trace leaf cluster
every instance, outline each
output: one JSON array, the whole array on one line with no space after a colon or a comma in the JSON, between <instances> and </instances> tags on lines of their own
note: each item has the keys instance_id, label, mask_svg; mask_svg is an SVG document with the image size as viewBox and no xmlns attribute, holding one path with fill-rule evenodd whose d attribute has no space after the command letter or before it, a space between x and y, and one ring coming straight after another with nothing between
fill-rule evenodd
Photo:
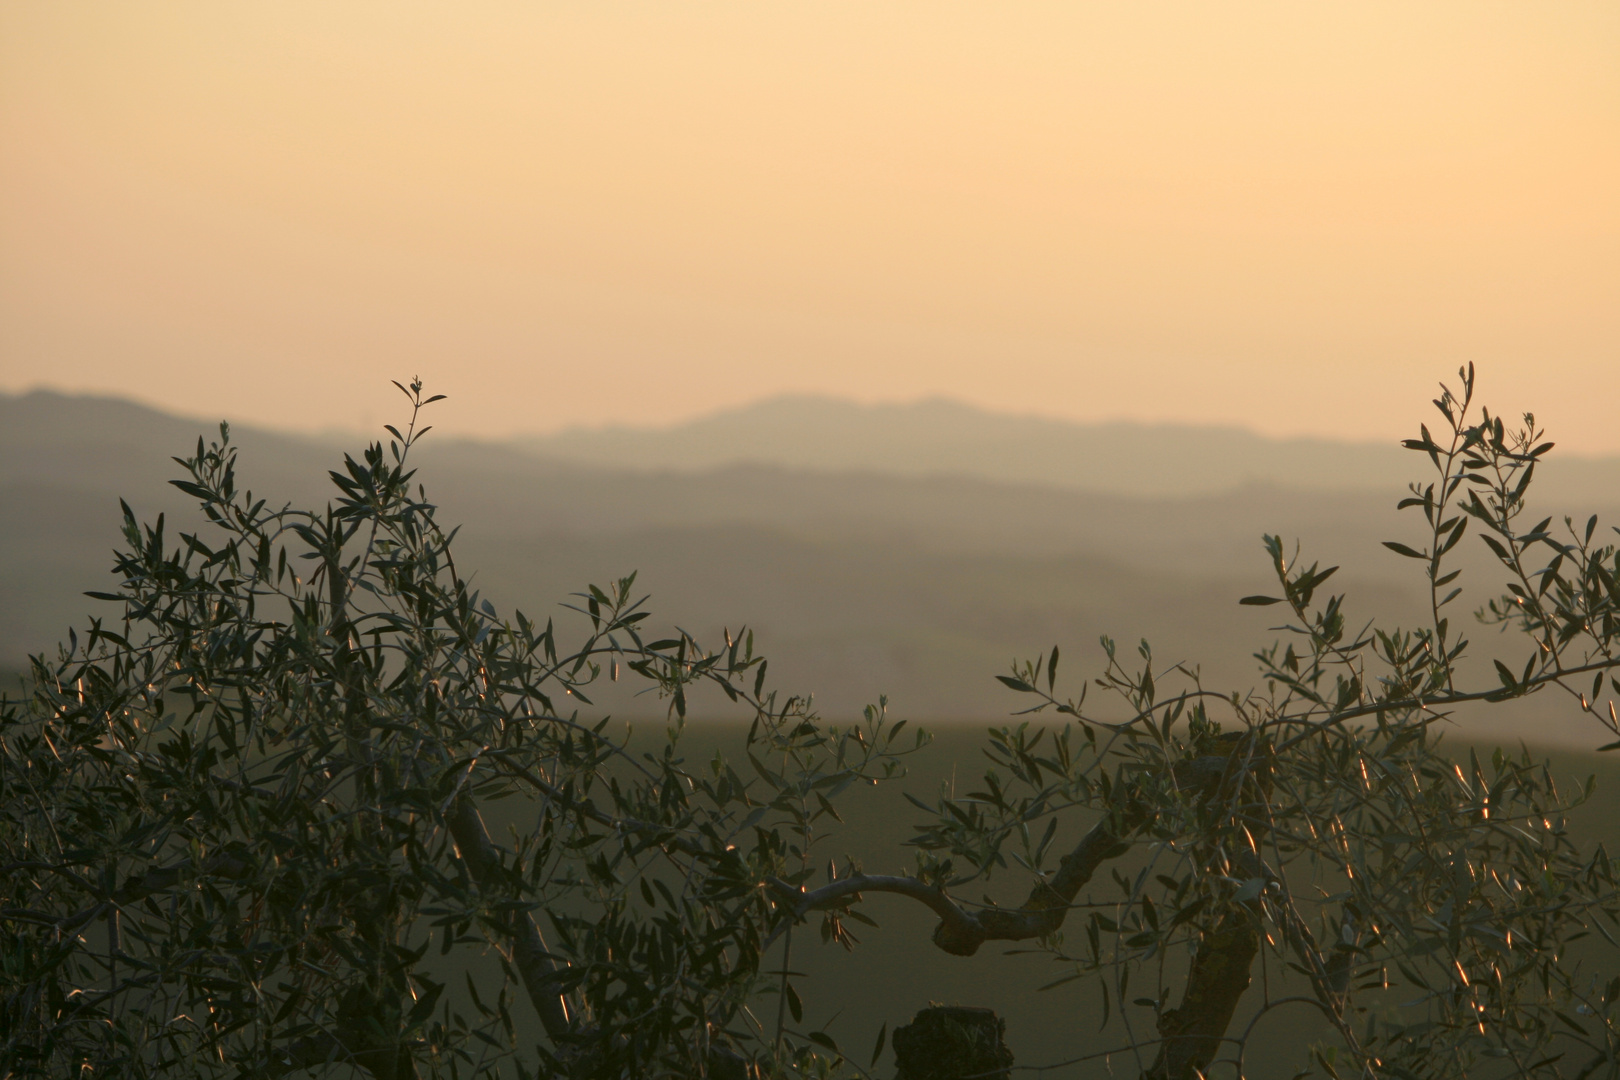
<instances>
[{"instance_id":1,"label":"leaf cluster","mask_svg":"<svg viewBox=\"0 0 1620 1080\"><path fill-rule=\"evenodd\" d=\"M1242 1075L1248 1045L1273 1010L1311 1010L1337 1034L1304 1064L1307 1074L1414 1077L1614 1075L1620 1055L1614 983L1589 966L1613 944L1620 903L1611 856L1572 841L1566 816L1589 792L1565 789L1525 752L1452 758L1441 735L1460 709L1554 689L1566 693L1614 737L1620 564L1614 545L1597 541L1597 523L1519 526L1536 466L1551 447L1529 415L1519 431L1473 406L1473 369L1435 402L1446 428L1407 442L1436 473L1399 504L1422 511L1427 543L1385 545L1422 565L1432 599L1427 626L1352 628L1343 595L1325 595L1336 568L1307 562L1272 535L1264 540L1278 589L1240 603L1283 611L1282 640L1256 654L1265 686L1247 693L1212 692L1188 664L1159 665L1146 641L1129 661L1113 640L1102 639L1104 667L1071 697L1060 697L1057 648L998 677L1011 690L1068 719L1053 730L1026 721L991 732L982 783L919 805L933 818L917 831L918 880L936 884L990 940L1022 941L1067 969L1050 987L1082 980L1099 988L1101 1022L1119 1017L1128 1039L1099 1053L1134 1055L1144 1077ZM1509 628L1523 653L1494 659L1495 683L1464 687L1458 668L1470 645L1450 619L1461 588L1453 554L1472 524L1505 573L1501 595L1478 609L1477 622ZM1028 882L1029 896L1018 909L954 899L970 887L1007 872ZM1259 980L1264 998L1238 1026L1237 1002Z\"/></svg>"},{"instance_id":2,"label":"leaf cluster","mask_svg":"<svg viewBox=\"0 0 1620 1080\"><path fill-rule=\"evenodd\" d=\"M904 750L881 708L845 728L819 723L807 698L778 698L747 629L709 650L687 632L650 640L634 575L574 594L556 619L501 612L457 571L447 531L409 465L427 398L413 381L410 423L331 474L336 497L322 509L274 508L239 487L229 431L183 460L177 487L198 500L203 527L173 534L163 519L143 525L126 505L116 590L95 594L117 609L49 657L34 657L28 697L0 702L0 1076L273 1077L344 1069L379 1078L489 1075L706 1076L758 1069L825 1071L837 1049L758 1014L793 988L762 965L764 945L795 919L781 892L809 878L812 852L842 790L896 774ZM683 757L680 736L695 693L712 691L752 717L748 765ZM623 679L666 701L670 725L650 749L588 709L600 687Z\"/></svg>"}]
</instances>

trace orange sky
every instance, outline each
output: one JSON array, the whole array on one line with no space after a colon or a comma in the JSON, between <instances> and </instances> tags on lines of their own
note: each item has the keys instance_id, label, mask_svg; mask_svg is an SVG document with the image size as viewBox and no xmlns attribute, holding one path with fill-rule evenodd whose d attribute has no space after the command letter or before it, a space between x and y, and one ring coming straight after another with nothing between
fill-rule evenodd
<instances>
[{"instance_id":1,"label":"orange sky","mask_svg":"<svg viewBox=\"0 0 1620 1080\"><path fill-rule=\"evenodd\" d=\"M419 374L452 397L437 421L456 435L495 435L605 422L662 423L791 389L891 401L941 393L1007 412L1240 423L1266 432L1388 439L1414 428L1434 381L1474 359L1488 400L1511 412L1532 407L1567 449L1620 454L1620 4L1608 2L1177 2L456 3L86 3L10 0L0 7L0 390L42 385L128 394L190 413L301 428L381 424L396 414L387 378Z\"/></svg>"}]
</instances>

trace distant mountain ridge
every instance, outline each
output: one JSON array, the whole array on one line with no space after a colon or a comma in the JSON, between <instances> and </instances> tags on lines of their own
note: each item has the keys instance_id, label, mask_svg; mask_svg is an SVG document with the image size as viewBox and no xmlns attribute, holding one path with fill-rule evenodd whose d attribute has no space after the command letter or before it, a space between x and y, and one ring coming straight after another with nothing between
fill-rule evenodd
<instances>
[{"instance_id":1,"label":"distant mountain ridge","mask_svg":"<svg viewBox=\"0 0 1620 1080\"><path fill-rule=\"evenodd\" d=\"M736 445L704 469L696 452L679 461L680 430L643 445L643 457L554 453L455 438L442 428L422 443L412 462L445 523L460 526L461 565L501 610L549 616L570 592L638 570L660 630L673 621L710 639L744 622L758 631L785 686L814 693L829 715L852 715L882 692L907 716L976 719L1000 716L1011 705L993 677L1015 655L1031 655L1058 642L1078 664L1104 632L1126 642L1148 637L1165 661L1195 661L1213 681L1245 687L1253 677L1252 651L1273 639L1273 609L1238 607L1236 598L1273 588L1260 534L1300 540L1305 559L1341 566L1348 611L1413 623L1426 617L1419 573L1379 541L1423 542L1420 516L1394 511L1406 481L1428 466L1419 454L1393 450L1401 475L1375 490L1291 487L1273 482L1183 494L1075 489L1042 472L999 479L955 463L906 475L902 453L860 462L823 455L821 467L745 462ZM0 674L105 607L83 597L86 589L108 589L122 496L145 521L167 512L170 537L200 524L195 503L167 483L199 437L217 438L217 425L113 399L37 393L0 397ZM232 426L240 455L238 486L272 502L322 506L335 495L326 472L362 446ZM1579 494L1566 510L1620 521L1620 489ZM815 427L816 413L794 406L774 430ZM1477 566L1489 553L1472 540L1458 551ZM639 715L662 707L648 699L629 704ZM1576 463L1598 474L1615 463ZM1549 500L1545 512L1565 512L1563 500ZM947 406L923 419L959 416Z\"/></svg>"},{"instance_id":2,"label":"distant mountain ridge","mask_svg":"<svg viewBox=\"0 0 1620 1080\"><path fill-rule=\"evenodd\" d=\"M668 427L571 428L555 434L498 441L459 440L445 431L432 451L512 468L518 458L540 459L569 472L581 467L612 472L701 474L738 466L762 466L820 474L856 473L907 478L961 477L998 483L1147 498L1217 497L1254 486L1323 493L1397 493L1425 471L1421 459L1398 446L1302 438L1278 440L1234 426L1155 425L1121 421L1091 424L990 412L939 397L906 404L864 405L828 396L779 396ZM168 457L134 452L161 444L172 454L179 442L214 432L218 420L187 419L118 398L36 391L0 397L0 479L63 471L81 474L91 468L167 472ZM1561 502L1620 504L1620 458L1583 458L1555 453L1543 467L1540 488ZM233 425L239 444L265 449L276 462L298 461L301 475L316 461L330 461L334 445L359 446L361 438L313 437Z\"/></svg>"},{"instance_id":3,"label":"distant mountain ridge","mask_svg":"<svg viewBox=\"0 0 1620 1080\"><path fill-rule=\"evenodd\" d=\"M666 428L569 429L553 435L514 440L514 444L549 458L606 468L657 471L701 472L732 465L753 464L822 472L858 471L912 477L947 475L1143 497L1209 496L1257 485L1316 491L1400 491L1418 470L1411 454L1398 446L1304 438L1274 439L1234 426L1109 422L1092 424L988 412L960 402L936 398L905 404L864 405L827 396L778 396ZM1563 459L1557 465L1563 482L1583 491L1603 484L1620 492L1620 459Z\"/></svg>"}]
</instances>

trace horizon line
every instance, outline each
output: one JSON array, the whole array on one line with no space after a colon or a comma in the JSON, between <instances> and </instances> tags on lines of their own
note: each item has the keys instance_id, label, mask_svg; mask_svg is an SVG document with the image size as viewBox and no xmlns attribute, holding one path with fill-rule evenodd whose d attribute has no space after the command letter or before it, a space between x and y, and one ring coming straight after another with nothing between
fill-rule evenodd
<instances>
[{"instance_id":1,"label":"horizon line","mask_svg":"<svg viewBox=\"0 0 1620 1080\"><path fill-rule=\"evenodd\" d=\"M1396 449L1400 440L1357 439L1309 434L1268 434L1245 424L1146 419L1120 416L1088 420L1031 412L1004 411L943 394L865 400L818 391L785 391L763 395L737 404L723 405L671 422L639 424L612 421L599 424L574 424L545 431L511 433L504 435L457 434L436 425L446 441L527 449L527 444L551 442L571 436L618 434L650 436L673 434L690 427L777 404L797 401L844 406L865 412L913 409L939 404L997 420L1027 421L1047 426L1084 430L1124 428L1232 433L1269 443ZM379 423L373 431L359 425L304 428L192 414L128 394L110 391L69 389L38 380L18 390L0 388L0 397L19 399L35 394L132 406L173 419L215 426L223 421L237 428L324 443L351 438L374 440L385 431ZM1559 459L1598 463L1620 461L1620 453L1594 455L1565 450Z\"/></svg>"}]
</instances>

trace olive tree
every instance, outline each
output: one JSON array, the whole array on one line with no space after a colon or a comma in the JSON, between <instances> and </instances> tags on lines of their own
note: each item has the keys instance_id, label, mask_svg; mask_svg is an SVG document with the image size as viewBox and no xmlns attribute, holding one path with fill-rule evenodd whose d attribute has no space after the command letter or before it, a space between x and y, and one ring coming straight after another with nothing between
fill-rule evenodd
<instances>
[{"instance_id":1,"label":"olive tree","mask_svg":"<svg viewBox=\"0 0 1620 1080\"><path fill-rule=\"evenodd\" d=\"M746 630L706 648L687 633L646 641L633 576L577 594L562 625L496 609L457 572L449 534L408 464L425 398L410 386L411 424L332 475L338 498L323 510L269 507L237 487L228 430L178 463L205 519L194 533L141 524L127 508L113 615L33 665L27 697L0 703L0 1076L762 1076L858 1071L822 1032L805 1032L786 954L794 927L814 918L839 943L879 894L919 904L940 950L968 957L990 942L1023 943L1099 989L1098 1017L1123 1020L1124 1041L1076 1044L1074 1059L1122 1056L1154 1080L1242 1074L1256 1027L1283 1009L1311 1010L1331 1034L1300 1067L1333 1076L1614 1075L1616 980L1599 950L1620 912L1610 857L1573 841L1563 816L1578 799L1525 753L1450 758L1438 729L1459 707L1562 691L1620 746L1614 707L1620 561L1591 521L1522 526L1526 493L1546 445L1530 417L1519 431L1474 408L1472 369L1436 402L1447 426L1409 442L1435 472L1402 503L1423 516L1427 544L1389 544L1426 573L1431 617L1416 628L1350 627L1326 570L1267 537L1277 594L1242 601L1284 613L1286 640L1258 653L1263 685L1251 691L1206 688L1194 667L1157 668L1145 642L1134 660L1105 638L1104 667L1075 693L1059 695L1057 648L1000 678L1029 705L1064 717L1050 730L1026 719L990 732L991 767L976 790L925 804L911 873L883 877L810 857L843 790L898 774L905 754L923 745L875 706L854 726L820 722L807 700L774 692ZM1496 660L1490 686L1469 687L1454 554L1470 528L1486 542L1506 573L1502 595L1477 611L1524 650ZM682 721L696 693L736 706L749 726L740 764L682 756ZM629 744L596 713L597 687L624 680L663 697L671 723L659 739ZM968 899L1009 879L1022 902Z\"/></svg>"},{"instance_id":2,"label":"olive tree","mask_svg":"<svg viewBox=\"0 0 1620 1080\"><path fill-rule=\"evenodd\" d=\"M448 533L408 465L425 399L419 381L406 388L411 423L331 475L338 497L324 509L274 508L239 488L229 430L178 462L203 519L193 532L138 522L126 503L118 590L96 595L116 608L50 658L34 658L28 697L0 703L0 1076L243 1077L362 1074L384 1080L435 1075L746 1076L765 1058L780 1072L825 1071L833 1060L782 1015L801 1009L781 980L762 966L764 945L789 916L773 887L805 881L818 823L846 787L895 773L900 729L874 707L854 726L820 724L806 701L767 689L767 664L744 629L710 650L687 634L646 641L634 575L573 597L567 626L500 611L457 571ZM747 781L725 760L687 762L678 749L689 698L704 689L741 709L749 723ZM587 711L599 684L627 679L666 699L671 727L652 749L632 747ZM486 824L498 799L522 807L507 833Z\"/></svg>"},{"instance_id":3,"label":"olive tree","mask_svg":"<svg viewBox=\"0 0 1620 1080\"><path fill-rule=\"evenodd\" d=\"M1240 602L1283 612L1285 640L1257 654L1264 686L1247 692L1208 688L1190 666L1159 670L1145 641L1134 658L1104 637L1104 669L1070 697L1058 694L1058 648L999 677L1008 688L1067 718L1054 730L1022 722L990 732L991 767L973 791L939 799L918 835L915 872L898 877L852 873L806 888L783 881L776 888L799 915L882 892L912 898L938 916L932 942L945 952L968 957L989 942L1025 942L1099 987L1098 1013L1122 1020L1125 1040L1076 1046L1074 1059L1130 1060L1150 1080L1241 1075L1256 1026L1277 1010L1310 1010L1333 1032L1300 1067L1334 1077L1620 1076L1620 964L1592 943L1613 945L1620 904L1612 860L1602 846L1583 851L1569 835L1565 813L1587 793L1563 790L1525 751L1449 758L1439 732L1460 707L1557 692L1592 718L1609 751L1619 746L1620 557L1591 520L1524 524L1525 497L1548 444L1529 415L1517 431L1474 405L1472 367L1435 402L1445 426L1406 442L1434 472L1399 504L1422 515L1427 545L1386 544L1424 572L1431 618L1418 628L1348 625L1342 597L1322 588L1334 573L1265 537L1278 588ZM1468 687L1459 668L1470 646L1452 606L1461 593L1455 551L1471 527L1498 561L1505 579L1477 617L1517 632L1518 654L1495 659L1489 685ZM1020 904L964 899L994 876L1011 874L1029 890ZM1267 989L1234 1023L1258 973Z\"/></svg>"}]
</instances>

